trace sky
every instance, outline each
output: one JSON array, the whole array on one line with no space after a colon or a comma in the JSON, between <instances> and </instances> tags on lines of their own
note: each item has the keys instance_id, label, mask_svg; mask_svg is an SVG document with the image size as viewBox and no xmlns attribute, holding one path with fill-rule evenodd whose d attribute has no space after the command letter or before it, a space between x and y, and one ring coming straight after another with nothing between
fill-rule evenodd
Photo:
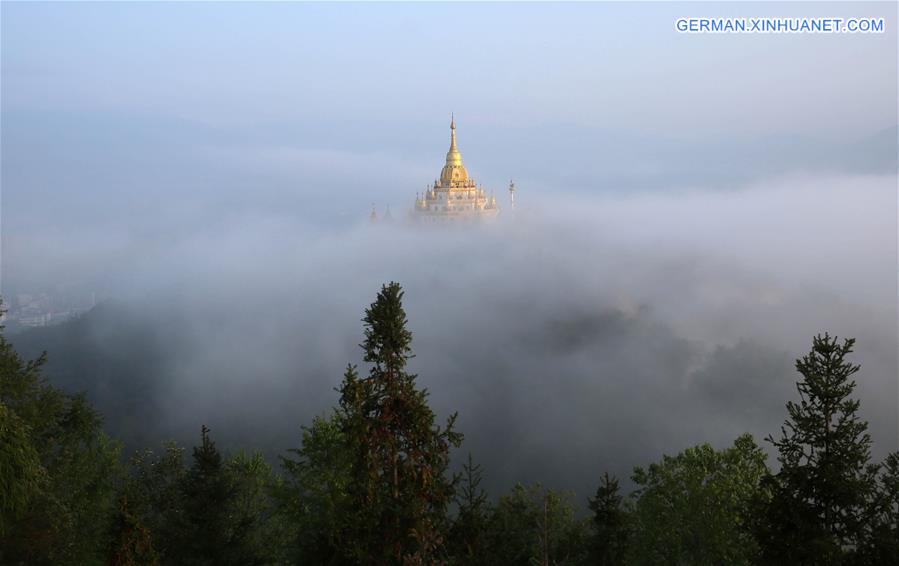
<instances>
[{"instance_id":1,"label":"sky","mask_svg":"<svg viewBox=\"0 0 899 566\"><path fill-rule=\"evenodd\" d=\"M288 139L297 125L323 122L339 131L324 143L335 143L349 136L365 142L391 124L387 146L404 145L401 132L443 128L450 110L459 114L461 124L482 129L562 124L633 131L669 137L796 135L860 138L888 126L896 106L888 52L895 43L895 8L887 4L802 4L781 6L741 3L426 4L224 3L125 3L17 4L4 5L4 78L4 105L19 111L86 111L164 116L218 128L276 129ZM887 33L878 35L772 36L696 36L675 33L674 19L685 16L822 16L887 17Z\"/></svg>"},{"instance_id":2,"label":"sky","mask_svg":"<svg viewBox=\"0 0 899 566\"><path fill-rule=\"evenodd\" d=\"M494 486L548 476L585 492L604 467L620 474L651 457L707 439L721 446L746 429L760 436L776 431L795 375L791 365L820 330L859 337L859 361L870 373L859 386L881 453L897 443L897 54L896 3L176 3L5 3L0 4L0 288L6 298L25 293L93 292L119 305L116 316L170 336L156 354L167 363L151 396L166 434L189 440L198 415L239 439L287 444L303 419L326 410L346 362L358 360L359 319L381 283L397 278L406 288L418 371L441 415L457 409L470 446L495 471ZM452 112L465 165L506 207L497 226L423 233L399 222L443 164ZM689 35L676 33L674 21L687 16L884 17L884 34L792 35ZM101 318L89 346L99 359L110 356L119 321ZM389 205L397 225L374 228L367 221L373 204L381 215ZM504 190L511 178L519 189L513 215ZM220 387L216 400L197 400L212 382Z\"/></svg>"}]
</instances>

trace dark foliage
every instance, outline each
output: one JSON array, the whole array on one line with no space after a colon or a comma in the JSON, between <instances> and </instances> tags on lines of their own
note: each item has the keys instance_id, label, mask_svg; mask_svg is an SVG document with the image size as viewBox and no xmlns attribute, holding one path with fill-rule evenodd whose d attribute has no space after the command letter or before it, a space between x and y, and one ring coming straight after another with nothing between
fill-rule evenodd
<instances>
[{"instance_id":1,"label":"dark foliage","mask_svg":"<svg viewBox=\"0 0 899 566\"><path fill-rule=\"evenodd\" d=\"M473 463L470 453L467 462L464 466L460 484L455 499L458 511L452 524L448 540L448 550L456 563L472 565L486 564L487 548L487 526L492 511L486 492L480 488L482 477L480 466Z\"/></svg>"},{"instance_id":2,"label":"dark foliage","mask_svg":"<svg viewBox=\"0 0 899 566\"><path fill-rule=\"evenodd\" d=\"M619 491L619 484L617 478L610 477L608 473L604 473L594 498L589 499L589 508L592 513L593 543L590 552L591 561L598 566L613 566L625 563L630 532L630 519L628 511L623 507L624 498Z\"/></svg>"},{"instance_id":3,"label":"dark foliage","mask_svg":"<svg viewBox=\"0 0 899 566\"><path fill-rule=\"evenodd\" d=\"M151 532L132 511L128 504L127 496L122 496L120 500L111 535L111 545L109 561L109 566L154 566L159 564L159 557L154 548Z\"/></svg>"}]
</instances>

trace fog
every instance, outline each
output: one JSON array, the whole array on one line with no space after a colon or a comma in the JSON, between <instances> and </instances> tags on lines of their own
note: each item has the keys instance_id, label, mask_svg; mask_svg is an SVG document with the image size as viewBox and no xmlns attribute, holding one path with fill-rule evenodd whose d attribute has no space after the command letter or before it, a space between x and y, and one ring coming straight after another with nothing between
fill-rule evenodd
<instances>
[{"instance_id":1,"label":"fog","mask_svg":"<svg viewBox=\"0 0 899 566\"><path fill-rule=\"evenodd\" d=\"M789 176L729 191L687 190L665 195L536 197L521 190L517 208L506 207L497 223L430 228L407 223L398 209L393 223L358 221L341 228L324 229L277 217L249 216L213 229L204 225L191 233L155 239L120 256L104 257L112 314L97 318L83 344L109 359L122 344L115 336L126 318L140 323L156 337L147 343L157 377L142 394L140 414L149 419L140 438L147 442L173 438L190 443L200 423L209 424L225 447L258 446L272 453L297 445L300 426L337 404L336 388L347 363L361 363L362 315L383 282L402 282L416 357L410 363L441 419L456 410L466 439L462 449L484 465L489 486L504 489L516 481L542 481L586 495L604 470L627 476L631 467L703 441L722 447L746 430L760 437L779 431L786 401L795 398L793 360L807 351L815 332L857 337L858 392L879 456L897 446L896 223L895 176ZM126 371L103 384L108 389L129 378ZM30 262L54 264L33 250ZM92 247L73 234L71 246Z\"/></svg>"}]
</instances>

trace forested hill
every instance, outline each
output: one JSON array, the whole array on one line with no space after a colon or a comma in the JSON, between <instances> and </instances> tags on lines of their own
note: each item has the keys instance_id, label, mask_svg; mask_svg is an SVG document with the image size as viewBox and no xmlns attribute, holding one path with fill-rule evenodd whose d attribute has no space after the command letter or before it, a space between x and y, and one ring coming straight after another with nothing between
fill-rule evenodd
<instances>
[{"instance_id":1,"label":"forested hill","mask_svg":"<svg viewBox=\"0 0 899 566\"><path fill-rule=\"evenodd\" d=\"M625 478L630 466L671 447L679 448L706 440L722 446L744 430L764 435L779 417L794 380L788 355L750 342L719 348L708 355L643 310L633 313L602 307L547 312L511 304L477 328L462 320L428 325L428 313L414 320L416 357L410 362L423 386L430 390L437 415L458 412L460 424L467 432L465 450L491 471L484 482L489 491L505 490L518 482L540 481L585 493L596 482L591 469L606 467ZM212 427L223 450L260 449L273 463L284 449L297 443L302 425L332 409L343 366L359 355L356 316L311 319L300 309L272 322L275 313L266 312L254 319L244 310L222 313L216 309L138 306L110 301L67 323L10 334L8 339L27 360L49 353L43 372L51 384L69 393L83 392L103 416L105 431L123 441L126 454L171 440L190 446L201 423ZM496 438L516 439L497 445ZM598 432L628 430L627 434Z\"/></svg>"},{"instance_id":2,"label":"forested hill","mask_svg":"<svg viewBox=\"0 0 899 566\"><path fill-rule=\"evenodd\" d=\"M44 373L52 384L69 393L85 392L89 401L103 414L106 432L124 441L127 451L156 445L173 433L158 417L160 412L158 392L169 379L165 361L182 349L172 333L166 333L157 325L120 304L112 302L100 304L80 317L56 325L26 329L8 336L9 340L25 359L35 359L45 350L49 356Z\"/></svg>"},{"instance_id":3,"label":"forested hill","mask_svg":"<svg viewBox=\"0 0 899 566\"><path fill-rule=\"evenodd\" d=\"M435 413L444 416L457 412L467 440L459 456L471 455L488 470L483 486L490 492L503 492L517 483L539 482L584 494L594 489L597 468L620 476L624 489L631 488L629 473L633 465L702 442L724 447L744 431L760 437L778 429L784 401L795 393L795 374L789 354L759 343L743 342L706 349L643 309L629 313L602 305L584 305L577 309L537 309L516 303L492 307L496 310L472 319L436 318L438 314L420 302L411 304L410 319L416 356L409 362L422 387L429 389ZM327 415L338 400L337 387L347 362L359 360L358 314L340 315L301 307L281 313L252 311L246 304L226 310L156 300L157 305L117 302L103 303L80 318L63 324L6 335L23 357L34 360L44 350L49 358L42 371L51 384L69 393L83 392L104 418L104 431L123 442L125 455L172 440L190 447L203 423L215 431L217 444L226 452L253 447L277 465L277 456L298 443L301 427L317 415ZM866 416L872 416L873 437L888 450L891 437L883 433L883 417L866 398ZM865 389L878 374L867 363ZM876 458L885 451L875 446Z\"/></svg>"},{"instance_id":4,"label":"forested hill","mask_svg":"<svg viewBox=\"0 0 899 566\"><path fill-rule=\"evenodd\" d=\"M277 463L277 456L298 441L301 427L314 416L330 412L336 398L335 388L346 359L328 362L328 372L320 366L325 363L306 358L291 345L305 339L291 328L278 328L276 338L260 335L261 324L242 327L221 322L228 314L187 313L174 307L150 309L116 301L103 303L76 319L58 325L29 329L6 336L25 359L34 359L46 350L48 359L42 373L52 385L68 393L83 393L103 417L103 430L123 443L125 456L172 441L185 445L192 444L202 423L217 431L219 447L232 452L250 447L263 453L270 462ZM342 351L358 352L358 339L341 346Z\"/></svg>"},{"instance_id":5,"label":"forested hill","mask_svg":"<svg viewBox=\"0 0 899 566\"><path fill-rule=\"evenodd\" d=\"M48 358L42 372L51 384L68 393L83 393L103 417L103 430L123 443L125 455L172 440L189 446L194 441L199 425L205 423L221 434L220 447L230 451L252 446L274 462L284 449L297 443L301 425L313 415L329 411L334 399L333 384L315 380L322 372L305 366L298 358L286 363L263 365L273 351L289 350L281 342L266 349L259 348L260 342L230 336L226 341L216 334L222 325L213 317L192 318L171 308L154 311L119 302L105 302L76 319L61 324L25 330L7 337L25 359L34 359L46 350ZM235 354L217 357L197 346L198 340L206 346L214 342L224 343ZM248 368L235 368L235 358L245 359ZM340 364L334 364L333 381L339 379ZM250 335L258 329L249 328L244 330Z\"/></svg>"}]
</instances>

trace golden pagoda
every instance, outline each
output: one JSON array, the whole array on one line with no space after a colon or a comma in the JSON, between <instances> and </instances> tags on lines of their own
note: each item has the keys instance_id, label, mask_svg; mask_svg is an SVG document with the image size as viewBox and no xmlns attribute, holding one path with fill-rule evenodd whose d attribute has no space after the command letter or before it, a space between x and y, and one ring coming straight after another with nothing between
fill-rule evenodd
<instances>
[{"instance_id":1,"label":"golden pagoda","mask_svg":"<svg viewBox=\"0 0 899 566\"><path fill-rule=\"evenodd\" d=\"M456 143L456 129L454 115L451 119L451 144L446 156L445 164L441 171L439 179L427 187L425 192L416 196L414 216L424 221L436 222L458 220L473 220L496 217L498 210L495 196L488 196L485 190L472 179L464 165Z\"/></svg>"}]
</instances>

